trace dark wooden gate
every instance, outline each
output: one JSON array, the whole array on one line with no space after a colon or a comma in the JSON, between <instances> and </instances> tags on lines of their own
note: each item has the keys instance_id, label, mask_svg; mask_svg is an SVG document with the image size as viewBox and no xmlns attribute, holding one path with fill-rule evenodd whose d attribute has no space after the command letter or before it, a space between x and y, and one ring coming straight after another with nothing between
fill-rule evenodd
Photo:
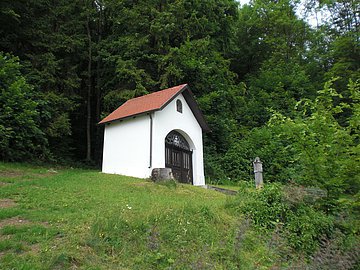
<instances>
[{"instance_id":1,"label":"dark wooden gate","mask_svg":"<svg viewBox=\"0 0 360 270\"><path fill-rule=\"evenodd\" d=\"M175 131L171 131L166 137L165 142L165 167L173 169L172 170L174 178L180 182L192 184L193 180L192 169L192 151L191 151L188 143L184 137L179 133Z\"/></svg>"}]
</instances>

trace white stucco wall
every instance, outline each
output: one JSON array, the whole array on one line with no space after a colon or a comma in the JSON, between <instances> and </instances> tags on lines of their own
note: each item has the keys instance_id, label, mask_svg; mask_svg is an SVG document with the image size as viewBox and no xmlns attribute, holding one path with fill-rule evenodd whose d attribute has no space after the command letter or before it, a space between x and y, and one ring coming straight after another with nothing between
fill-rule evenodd
<instances>
[{"instance_id":1,"label":"white stucco wall","mask_svg":"<svg viewBox=\"0 0 360 270\"><path fill-rule=\"evenodd\" d=\"M154 119L153 144L155 146L153 152L153 168L159 167L160 168L165 166L165 138L167 134L173 130L175 130L182 134L188 142L193 152L193 185L205 185L203 162L203 152L202 129L194 116L190 108L186 102L182 94L181 94L171 102L161 111L156 111L153 118ZM177 98L181 100L184 112L180 113L176 110L176 102Z\"/></svg>"},{"instance_id":2,"label":"white stucco wall","mask_svg":"<svg viewBox=\"0 0 360 270\"><path fill-rule=\"evenodd\" d=\"M146 114L135 118L131 118L121 121L117 121L105 126L103 160L103 172L108 173L120 174L142 178L149 178L153 168L165 168L165 136L174 129L184 136L190 145L193 154L192 158L193 164L193 185L205 185L203 162L203 151L202 130L200 126L181 93L161 111L152 112L153 122L152 157L152 167L149 169L150 159L150 117ZM182 102L183 112L179 113L176 109L176 102L179 98Z\"/></svg>"},{"instance_id":3,"label":"white stucco wall","mask_svg":"<svg viewBox=\"0 0 360 270\"><path fill-rule=\"evenodd\" d=\"M150 121L148 115L143 115L135 118L131 118L120 121L113 122L105 126L104 140L103 159L102 170L104 173L119 174L142 178L146 178L150 176L149 161L149 153L150 141L149 137L150 131Z\"/></svg>"}]
</instances>

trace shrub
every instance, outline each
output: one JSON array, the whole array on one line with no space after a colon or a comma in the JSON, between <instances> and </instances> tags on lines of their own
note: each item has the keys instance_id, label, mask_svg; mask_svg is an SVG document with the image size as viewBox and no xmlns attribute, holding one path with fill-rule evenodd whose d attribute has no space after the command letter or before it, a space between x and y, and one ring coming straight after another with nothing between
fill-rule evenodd
<instances>
[{"instance_id":1,"label":"shrub","mask_svg":"<svg viewBox=\"0 0 360 270\"><path fill-rule=\"evenodd\" d=\"M322 236L331 234L334 224L334 220L332 216L327 215L321 211L303 201L300 196L294 200L289 201L284 191L284 187L276 182L271 184L266 184L264 188L259 190L250 187L250 184L243 184L240 188L238 197L227 203L227 207L250 218L257 228L264 231L276 228L280 225L282 228L282 235L287 241L290 247L302 252L311 253L316 249L319 241Z\"/></svg>"},{"instance_id":2,"label":"shrub","mask_svg":"<svg viewBox=\"0 0 360 270\"><path fill-rule=\"evenodd\" d=\"M320 240L323 235L329 235L332 231L334 222L332 217L326 215L320 211L318 211L309 206L303 205L299 205L295 210L287 212L287 221L285 226L286 230L287 238L290 246L298 250L304 251L308 253L312 253L318 246Z\"/></svg>"},{"instance_id":3,"label":"shrub","mask_svg":"<svg viewBox=\"0 0 360 270\"><path fill-rule=\"evenodd\" d=\"M277 223L286 221L284 219L288 208L283 200L282 192L282 188L280 184L271 184L267 185L262 189L255 189L249 184L242 184L240 187L239 194L235 200L227 203L227 208L232 208L236 211L244 214L253 221L256 226L264 228L274 228Z\"/></svg>"}]
</instances>

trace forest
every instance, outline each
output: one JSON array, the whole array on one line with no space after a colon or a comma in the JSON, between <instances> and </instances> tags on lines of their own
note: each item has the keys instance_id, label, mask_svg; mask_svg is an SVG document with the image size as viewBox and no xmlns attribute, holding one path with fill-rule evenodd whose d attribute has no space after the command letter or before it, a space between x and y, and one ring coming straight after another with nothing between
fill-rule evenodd
<instances>
[{"instance_id":1,"label":"forest","mask_svg":"<svg viewBox=\"0 0 360 270\"><path fill-rule=\"evenodd\" d=\"M243 5L233 0L0 0L0 162L35 162L65 166L101 168L103 126L97 124L100 120L129 99L183 83L188 83L211 129L204 137L205 174L208 183L239 186L242 196L227 203L226 207L233 213L247 216L260 231L282 229L281 236L287 239L287 247L312 257L322 241L326 244L318 257L329 262L328 267L307 269L355 269L359 265L360 159L360 8L357 0L253 0ZM265 190L258 193L249 191L253 178L253 161L256 156L261 158L264 168ZM311 190L320 190L325 196L307 201ZM352 254L350 266L338 265L346 261L348 254Z\"/></svg>"},{"instance_id":2,"label":"forest","mask_svg":"<svg viewBox=\"0 0 360 270\"><path fill-rule=\"evenodd\" d=\"M327 1L267 0L255 0L243 5L233 0L150 1L86 0L77 1L23 0L3 0L0 4L0 159L4 161L36 160L66 164L75 163L96 166L101 165L103 127L96 124L106 115L131 98L183 83L189 83L211 129L205 136L205 168L208 181L234 181L251 179L252 160L258 155L264 162L267 181L274 182L294 181L301 184L319 185L335 195L344 192L355 194L359 189L359 98L360 59L359 44L359 3L354 0ZM307 19L315 14L319 15L316 25Z\"/></svg>"}]
</instances>

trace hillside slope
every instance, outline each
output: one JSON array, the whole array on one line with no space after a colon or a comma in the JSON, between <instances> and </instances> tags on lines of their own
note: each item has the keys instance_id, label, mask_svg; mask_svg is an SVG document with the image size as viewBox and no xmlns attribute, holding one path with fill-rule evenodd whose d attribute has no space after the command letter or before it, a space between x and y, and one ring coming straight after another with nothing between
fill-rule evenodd
<instances>
[{"instance_id":1,"label":"hillside slope","mask_svg":"<svg viewBox=\"0 0 360 270\"><path fill-rule=\"evenodd\" d=\"M159 185L148 181L116 175L105 175L97 171L74 169L55 169L19 164L0 163L0 264L2 269L145 269L237 269L240 263L250 269L260 264L267 265L268 258L263 250L256 251L257 244L252 242L246 250L239 252L237 241L241 220L227 213L224 207L227 198L224 194L188 185ZM262 253L258 258L249 255L254 252Z\"/></svg>"},{"instance_id":2,"label":"hillside slope","mask_svg":"<svg viewBox=\"0 0 360 270\"><path fill-rule=\"evenodd\" d=\"M358 232L359 224L356 212L343 212L343 218L339 219L321 210L317 204L304 202L302 187L267 184L263 190L255 190L251 184L242 183L238 188L238 196L227 196L221 193L192 186L172 183L157 184L144 180L116 175L108 175L92 170L40 167L23 164L0 163L0 269L247 269L358 269L360 250Z\"/></svg>"}]
</instances>

